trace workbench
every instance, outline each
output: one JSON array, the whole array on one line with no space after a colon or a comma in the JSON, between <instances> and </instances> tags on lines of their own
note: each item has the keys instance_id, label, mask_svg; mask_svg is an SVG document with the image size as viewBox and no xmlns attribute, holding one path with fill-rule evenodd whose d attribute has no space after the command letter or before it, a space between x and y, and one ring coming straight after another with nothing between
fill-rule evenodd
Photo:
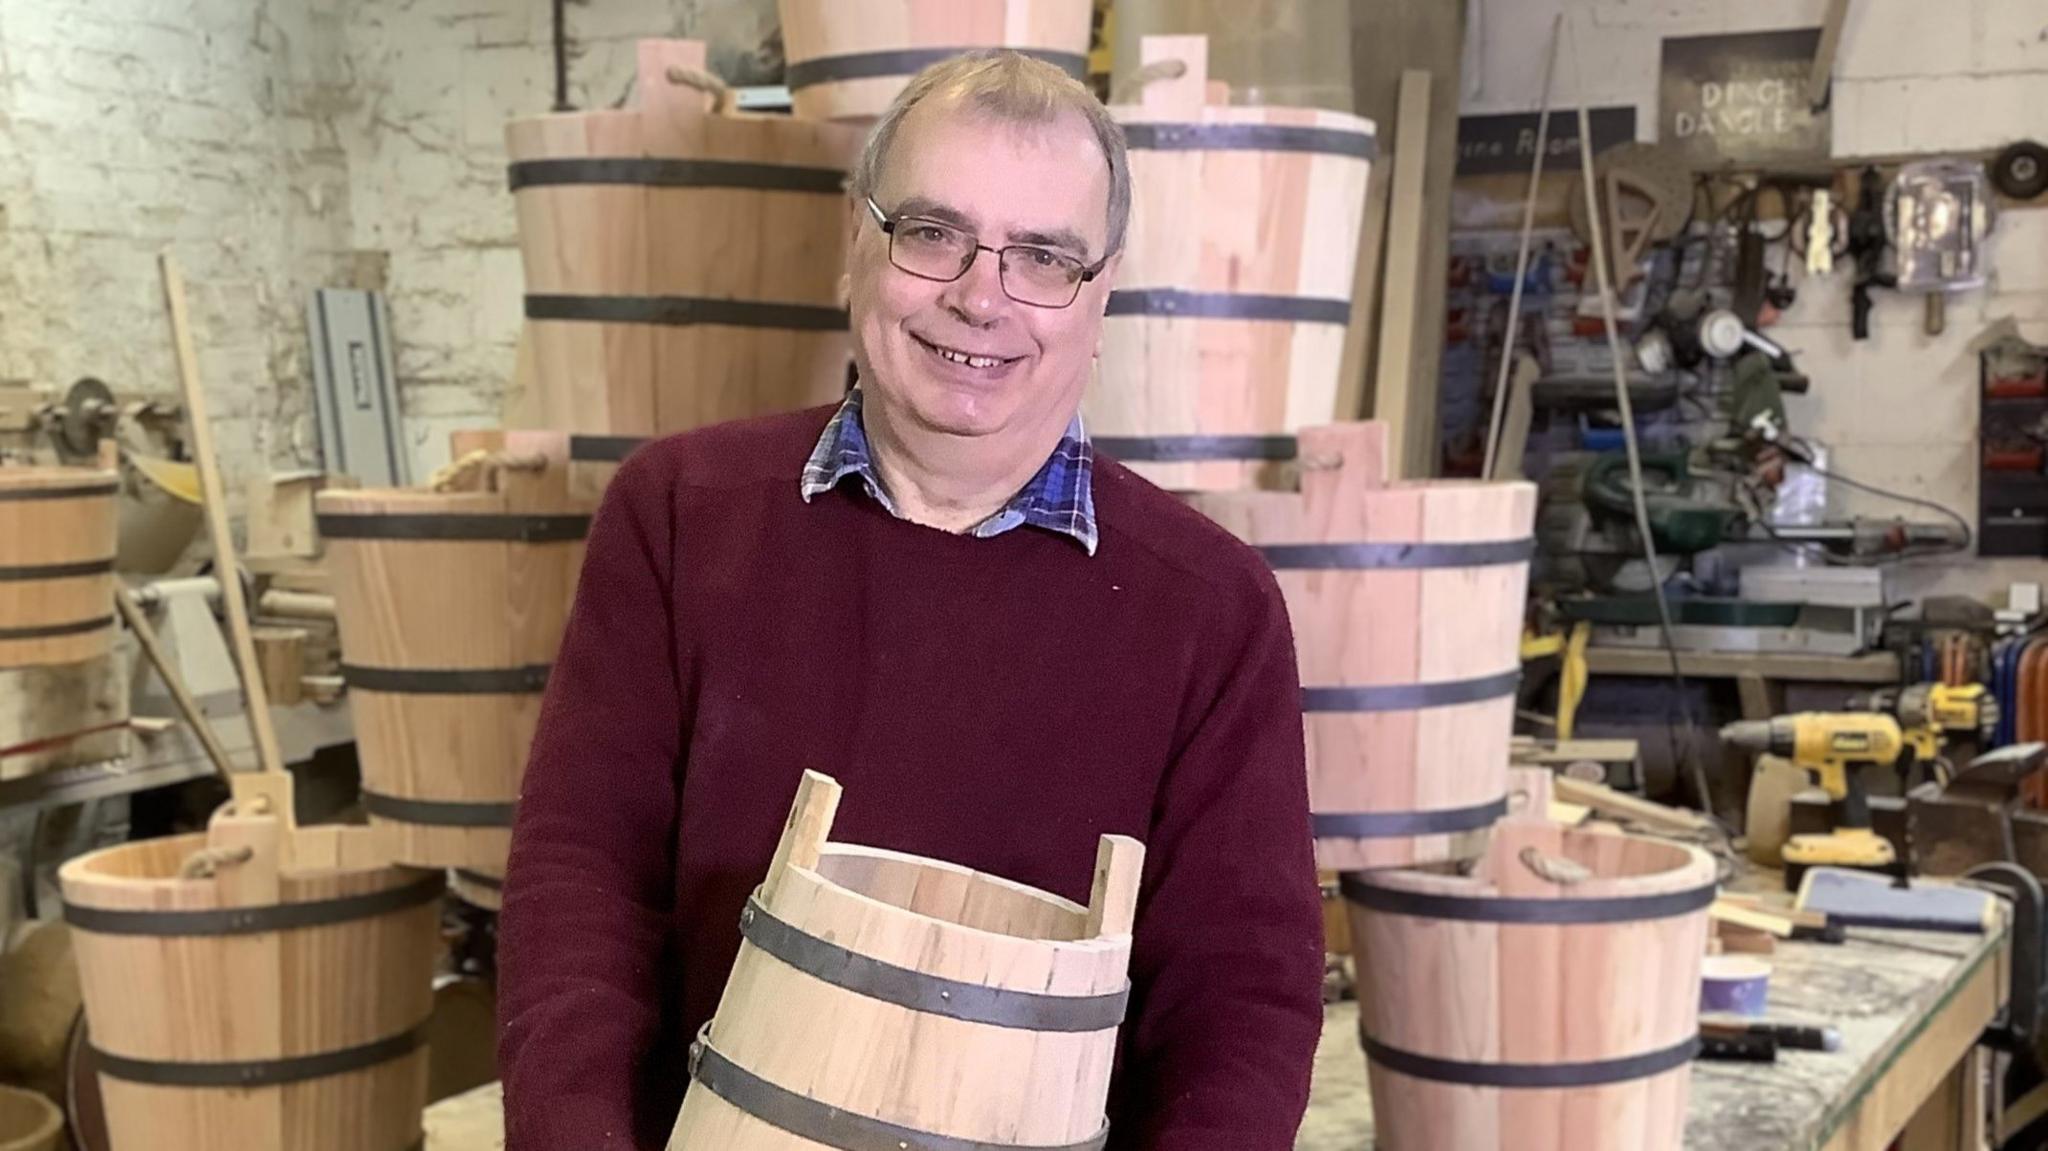
<instances>
[{"instance_id":1,"label":"workbench","mask_svg":"<svg viewBox=\"0 0 2048 1151\"><path fill-rule=\"evenodd\" d=\"M2008 950L2005 931L1973 936L1852 929L1847 944L1781 943L1772 959L1771 1018L1833 1025L1843 1033L1843 1048L1834 1053L1782 1052L1774 1065L1710 1062L1694 1064L1686 1151L1882 1151L1905 1132L1904 1151L1978 1151L1968 1099L1980 1098L1987 1062L1973 1045L2006 999ZM1356 1031L1356 1004L1343 1002L1328 1008L1310 1108L1296 1151L1360 1151L1371 1146L1371 1106ZM436 1104L428 1110L426 1151L498 1151L503 1145L498 1086L493 1084Z\"/></svg>"}]
</instances>

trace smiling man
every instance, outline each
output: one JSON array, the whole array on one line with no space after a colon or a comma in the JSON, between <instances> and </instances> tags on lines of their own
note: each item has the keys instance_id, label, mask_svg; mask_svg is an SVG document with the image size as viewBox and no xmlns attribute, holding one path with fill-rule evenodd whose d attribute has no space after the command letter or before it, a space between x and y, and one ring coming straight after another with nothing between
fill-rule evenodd
<instances>
[{"instance_id":1,"label":"smiling man","mask_svg":"<svg viewBox=\"0 0 2048 1151\"><path fill-rule=\"evenodd\" d=\"M1086 901L1099 834L1130 834L1147 845L1107 1144L1116 1151L1288 1151L1304 1107L1320 1019L1321 931L1311 855L1297 674L1285 606L1259 557L1172 497L1092 452L1079 416L1128 219L1131 191L1121 132L1085 88L1046 64L999 52L941 63L915 80L875 128L850 187L850 308L860 386L839 406L694 431L643 448L621 468L594 523L573 617L552 673L518 815L501 923L501 1056L510 1151L663 1148L687 1084L687 1042L714 1011L739 945L741 908L766 871L802 770L821 769L845 785L833 838L948 860Z\"/></svg>"}]
</instances>

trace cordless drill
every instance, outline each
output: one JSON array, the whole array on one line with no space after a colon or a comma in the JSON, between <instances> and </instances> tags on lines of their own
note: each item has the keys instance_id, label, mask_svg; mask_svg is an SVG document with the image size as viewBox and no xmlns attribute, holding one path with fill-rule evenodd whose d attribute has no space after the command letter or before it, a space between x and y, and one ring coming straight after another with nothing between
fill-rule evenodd
<instances>
[{"instance_id":1,"label":"cordless drill","mask_svg":"<svg viewBox=\"0 0 2048 1151\"><path fill-rule=\"evenodd\" d=\"M1869 799L1860 771L1871 766L1891 767L1899 758L1906 745L1901 727L1893 716L1875 713L1802 713L1761 721L1741 721L1722 728L1721 735L1726 744L1752 752L1778 755L1810 772L1830 798L1830 833L1794 836L1783 849L1788 885L1795 885L1808 866L1834 866L1890 871L1897 860L1893 844L1873 831Z\"/></svg>"}]
</instances>

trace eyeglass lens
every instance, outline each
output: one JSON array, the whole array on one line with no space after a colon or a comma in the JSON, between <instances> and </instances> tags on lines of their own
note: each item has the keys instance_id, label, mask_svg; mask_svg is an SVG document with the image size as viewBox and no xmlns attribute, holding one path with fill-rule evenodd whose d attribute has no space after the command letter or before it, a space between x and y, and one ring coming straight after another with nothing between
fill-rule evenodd
<instances>
[{"instance_id":1,"label":"eyeglass lens","mask_svg":"<svg viewBox=\"0 0 2048 1151\"><path fill-rule=\"evenodd\" d=\"M910 218L897 221L891 239L891 260L898 268L920 277L943 282L955 281L966 272L979 250L976 238L956 228L934 221ZM1060 253L1036 246L1018 245L1000 250L999 277L1004 291L1018 302L1041 307L1066 307L1077 297L1083 269L1079 262Z\"/></svg>"}]
</instances>

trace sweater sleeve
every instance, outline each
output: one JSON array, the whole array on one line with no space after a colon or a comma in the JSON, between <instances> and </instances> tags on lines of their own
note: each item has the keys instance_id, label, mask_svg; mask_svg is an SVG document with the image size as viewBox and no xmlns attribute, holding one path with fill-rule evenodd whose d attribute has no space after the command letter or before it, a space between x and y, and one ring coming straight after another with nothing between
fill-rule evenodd
<instances>
[{"instance_id":1,"label":"sweater sleeve","mask_svg":"<svg viewBox=\"0 0 2048 1151\"><path fill-rule=\"evenodd\" d=\"M664 1146L681 1090L663 1070L664 956L672 906L678 758L684 723L672 617L673 517L669 482L649 451L627 462L610 485L593 522L571 617L549 679L517 812L499 925L500 1069L503 1078L508 1151L550 1151L570 1147L615 1151Z\"/></svg>"},{"instance_id":2,"label":"sweater sleeve","mask_svg":"<svg viewBox=\"0 0 2048 1151\"><path fill-rule=\"evenodd\" d=\"M1148 838L1145 895L1134 933L1132 1016L1127 1020L1118 1095L1112 1110L1112 1146L1150 1151L1290 1151L1305 1108L1322 1019L1323 940L1309 817L1299 678L1285 603L1269 574L1260 571L1257 591L1241 598L1238 626L1217 630L1240 637L1216 673L1197 677L1214 687L1191 705L1198 718L1163 780Z\"/></svg>"}]
</instances>

